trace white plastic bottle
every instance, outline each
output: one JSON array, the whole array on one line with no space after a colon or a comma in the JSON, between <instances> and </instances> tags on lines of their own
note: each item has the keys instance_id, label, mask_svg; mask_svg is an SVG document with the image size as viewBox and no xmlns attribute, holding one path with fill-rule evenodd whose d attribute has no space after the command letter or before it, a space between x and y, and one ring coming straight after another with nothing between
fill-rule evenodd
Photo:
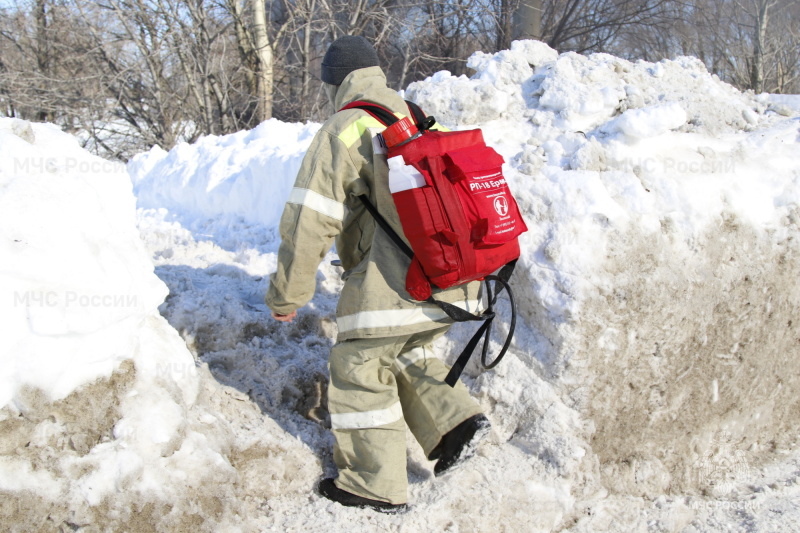
<instances>
[{"instance_id":1,"label":"white plastic bottle","mask_svg":"<svg viewBox=\"0 0 800 533\"><path fill-rule=\"evenodd\" d=\"M414 188L422 187L426 185L425 178L417 169L410 165L406 165L402 156L396 156L388 159L389 171L389 186L391 193L394 193Z\"/></svg>"},{"instance_id":2,"label":"white plastic bottle","mask_svg":"<svg viewBox=\"0 0 800 533\"><path fill-rule=\"evenodd\" d=\"M425 186L426 182L424 177L414 166L406 165L402 156L395 156L388 159L389 169L389 189L393 193ZM422 134L407 116L385 129L382 136L389 149L405 144L417 138Z\"/></svg>"}]
</instances>

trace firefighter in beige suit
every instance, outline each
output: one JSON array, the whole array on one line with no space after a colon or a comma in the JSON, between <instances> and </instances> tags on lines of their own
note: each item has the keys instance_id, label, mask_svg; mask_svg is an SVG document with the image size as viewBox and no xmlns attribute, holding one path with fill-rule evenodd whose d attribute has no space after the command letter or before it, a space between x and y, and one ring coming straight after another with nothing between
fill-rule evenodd
<instances>
[{"instance_id":1,"label":"firefighter in beige suit","mask_svg":"<svg viewBox=\"0 0 800 533\"><path fill-rule=\"evenodd\" d=\"M314 295L317 268L334 240L344 271L344 284L337 307L338 336L329 358L330 381L328 403L335 442L334 459L340 473L336 480L323 480L318 491L324 496L343 504L387 510L403 507L406 501L406 423L430 460L438 458L437 474L463 458L477 438L488 429L488 422L461 382L454 389L444 383L448 368L431 353L430 343L448 329L451 320L437 307L412 300L404 289L409 260L379 227L357 198L366 193L398 234L404 235L388 186L387 156L375 136L385 127L362 110L346 110L333 115L315 136L303 162L281 218L277 272L272 275L266 301L276 319L288 322ZM323 62L322 79L336 111L356 99L378 104L402 116L409 113L403 98L388 87L373 47L361 37L342 37L332 44ZM473 283L434 293L436 298L475 312L479 304L479 283Z\"/></svg>"}]
</instances>

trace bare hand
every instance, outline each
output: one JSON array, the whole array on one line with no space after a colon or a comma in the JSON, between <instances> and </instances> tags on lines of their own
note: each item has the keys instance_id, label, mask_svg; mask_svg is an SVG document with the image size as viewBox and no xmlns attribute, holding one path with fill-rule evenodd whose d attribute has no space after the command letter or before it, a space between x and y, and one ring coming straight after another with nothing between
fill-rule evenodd
<instances>
[{"instance_id":1,"label":"bare hand","mask_svg":"<svg viewBox=\"0 0 800 533\"><path fill-rule=\"evenodd\" d=\"M272 318L273 318L278 321L283 322L292 322L292 320L296 317L297 313L297 311L292 311L292 312L286 315L282 315L274 312L272 312Z\"/></svg>"}]
</instances>

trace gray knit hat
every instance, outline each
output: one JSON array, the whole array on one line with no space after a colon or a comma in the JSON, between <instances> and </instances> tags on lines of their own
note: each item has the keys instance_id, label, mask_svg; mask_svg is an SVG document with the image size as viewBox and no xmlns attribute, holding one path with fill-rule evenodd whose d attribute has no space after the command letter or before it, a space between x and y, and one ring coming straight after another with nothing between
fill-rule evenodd
<instances>
[{"instance_id":1,"label":"gray knit hat","mask_svg":"<svg viewBox=\"0 0 800 533\"><path fill-rule=\"evenodd\" d=\"M334 85L340 85L346 76L351 72L358 69L375 66L379 66L378 56L372 45L364 38L360 36L343 36L334 41L330 46L324 57L321 68L321 78L323 82Z\"/></svg>"}]
</instances>

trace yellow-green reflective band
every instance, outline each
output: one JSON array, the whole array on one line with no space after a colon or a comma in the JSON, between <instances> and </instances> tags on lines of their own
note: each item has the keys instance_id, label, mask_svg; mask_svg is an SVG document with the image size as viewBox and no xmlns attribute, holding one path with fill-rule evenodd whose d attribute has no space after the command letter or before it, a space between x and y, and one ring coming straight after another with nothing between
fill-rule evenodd
<instances>
[{"instance_id":1,"label":"yellow-green reflective band","mask_svg":"<svg viewBox=\"0 0 800 533\"><path fill-rule=\"evenodd\" d=\"M381 129L386 127L382 123L370 115L360 118L346 127L337 137L349 148L363 135L365 131L371 128L377 128ZM393 113L399 120L406 116L400 113Z\"/></svg>"},{"instance_id":2,"label":"yellow-green reflective band","mask_svg":"<svg viewBox=\"0 0 800 533\"><path fill-rule=\"evenodd\" d=\"M370 128L384 128L383 124L371 116L365 116L357 120L349 125L339 134L338 138L349 148Z\"/></svg>"}]
</instances>

